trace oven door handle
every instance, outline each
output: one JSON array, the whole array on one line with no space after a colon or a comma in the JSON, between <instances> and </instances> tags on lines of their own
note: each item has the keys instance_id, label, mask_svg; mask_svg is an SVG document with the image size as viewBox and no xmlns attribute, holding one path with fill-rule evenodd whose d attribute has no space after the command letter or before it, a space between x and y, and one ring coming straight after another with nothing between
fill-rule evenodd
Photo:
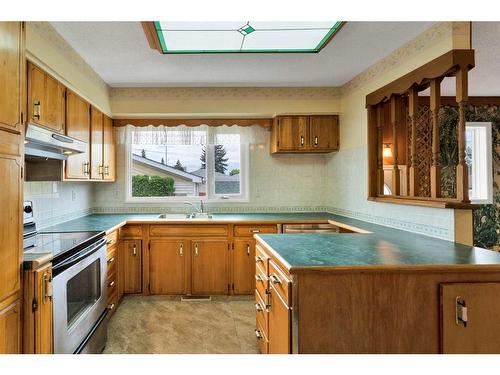
<instances>
[{"instance_id":1,"label":"oven door handle","mask_svg":"<svg viewBox=\"0 0 500 375\"><path fill-rule=\"evenodd\" d=\"M65 261L53 267L53 272L58 274L62 272L62 270L68 269L70 267L96 252L103 246L105 245L105 239L103 238L98 241L97 243L86 248L80 252L69 258Z\"/></svg>"}]
</instances>

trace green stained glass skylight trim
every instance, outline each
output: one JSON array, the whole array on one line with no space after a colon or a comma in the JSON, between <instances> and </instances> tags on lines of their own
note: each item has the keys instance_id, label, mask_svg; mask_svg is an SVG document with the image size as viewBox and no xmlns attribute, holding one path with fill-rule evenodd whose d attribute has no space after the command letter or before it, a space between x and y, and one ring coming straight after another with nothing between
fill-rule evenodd
<instances>
[{"instance_id":1,"label":"green stained glass skylight trim","mask_svg":"<svg viewBox=\"0 0 500 375\"><path fill-rule=\"evenodd\" d=\"M261 22L257 21L237 22L167 22L155 21L154 24L163 54L189 54L212 53L317 53L329 42L342 25L342 21L310 22Z\"/></svg>"}]
</instances>

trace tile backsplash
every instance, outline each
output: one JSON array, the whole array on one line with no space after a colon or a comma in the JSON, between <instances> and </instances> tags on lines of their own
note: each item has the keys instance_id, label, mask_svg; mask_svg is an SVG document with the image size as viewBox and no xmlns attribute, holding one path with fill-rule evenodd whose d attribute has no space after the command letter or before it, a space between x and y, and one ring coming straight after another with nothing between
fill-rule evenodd
<instances>
[{"instance_id":1,"label":"tile backsplash","mask_svg":"<svg viewBox=\"0 0 500 375\"><path fill-rule=\"evenodd\" d=\"M33 201L34 219L40 229L54 224L84 216L92 212L92 197L93 187L91 183L85 182L24 182L24 200Z\"/></svg>"}]
</instances>

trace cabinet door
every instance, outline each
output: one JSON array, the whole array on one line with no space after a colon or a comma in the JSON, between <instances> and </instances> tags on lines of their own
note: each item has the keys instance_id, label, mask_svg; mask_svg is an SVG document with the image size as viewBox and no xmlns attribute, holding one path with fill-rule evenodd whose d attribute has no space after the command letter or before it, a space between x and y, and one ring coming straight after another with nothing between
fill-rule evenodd
<instances>
[{"instance_id":1,"label":"cabinet door","mask_svg":"<svg viewBox=\"0 0 500 375\"><path fill-rule=\"evenodd\" d=\"M91 151L90 172L91 179L102 180L104 172L103 163L103 114L99 110L92 106L91 107Z\"/></svg>"},{"instance_id":2,"label":"cabinet door","mask_svg":"<svg viewBox=\"0 0 500 375\"><path fill-rule=\"evenodd\" d=\"M28 106L30 121L37 124L47 127L62 133L64 130L65 110L65 87L55 79L33 64L29 64L28 79Z\"/></svg>"},{"instance_id":3,"label":"cabinet door","mask_svg":"<svg viewBox=\"0 0 500 375\"><path fill-rule=\"evenodd\" d=\"M191 241L191 257L192 261L191 274L191 288L193 294L224 294L228 293L228 247L228 240L221 240L201 239Z\"/></svg>"},{"instance_id":4,"label":"cabinet door","mask_svg":"<svg viewBox=\"0 0 500 375\"><path fill-rule=\"evenodd\" d=\"M81 179L85 180L89 178L90 174L90 107L89 103L68 89L66 96L66 133L67 135L87 143L87 145L84 153L71 155L65 163L65 179Z\"/></svg>"},{"instance_id":5,"label":"cabinet door","mask_svg":"<svg viewBox=\"0 0 500 375\"><path fill-rule=\"evenodd\" d=\"M338 150L339 129L338 124L338 116L310 116L310 148L313 150Z\"/></svg>"},{"instance_id":6,"label":"cabinet door","mask_svg":"<svg viewBox=\"0 0 500 375\"><path fill-rule=\"evenodd\" d=\"M52 281L52 269L50 265L34 272L35 280L35 296L38 302L37 310L35 312L35 353L40 354L49 354L53 353L53 333L53 312L52 297L48 295L51 288L50 284Z\"/></svg>"},{"instance_id":7,"label":"cabinet door","mask_svg":"<svg viewBox=\"0 0 500 375\"><path fill-rule=\"evenodd\" d=\"M186 255L187 245L185 241L179 240L150 240L149 263L149 272L150 294L186 294Z\"/></svg>"},{"instance_id":8,"label":"cabinet door","mask_svg":"<svg viewBox=\"0 0 500 375\"><path fill-rule=\"evenodd\" d=\"M20 133L22 125L21 115L24 110L25 100L23 97L25 92L24 88L25 78L24 45L24 23L20 22L0 22L0 67L1 65L0 74L0 128L6 129Z\"/></svg>"},{"instance_id":9,"label":"cabinet door","mask_svg":"<svg viewBox=\"0 0 500 375\"><path fill-rule=\"evenodd\" d=\"M289 308L281 298L273 285L270 289L269 324L269 354L289 354L291 351L291 316Z\"/></svg>"},{"instance_id":10,"label":"cabinet door","mask_svg":"<svg viewBox=\"0 0 500 375\"><path fill-rule=\"evenodd\" d=\"M142 241L138 240L124 240L122 243L122 258L124 265L124 293L142 293Z\"/></svg>"},{"instance_id":11,"label":"cabinet door","mask_svg":"<svg viewBox=\"0 0 500 375\"><path fill-rule=\"evenodd\" d=\"M441 298L442 340L442 352L448 354L500 353L500 325L497 312L500 308L500 283L452 283L440 285Z\"/></svg>"},{"instance_id":12,"label":"cabinet door","mask_svg":"<svg viewBox=\"0 0 500 375\"><path fill-rule=\"evenodd\" d=\"M234 291L235 294L253 294L255 287L255 241L249 238L247 239L234 239L234 258L233 269Z\"/></svg>"},{"instance_id":13,"label":"cabinet door","mask_svg":"<svg viewBox=\"0 0 500 375\"><path fill-rule=\"evenodd\" d=\"M1 241L0 252L0 263L1 267L0 278L0 302L20 289L20 277L22 258L22 249L21 245L22 233L22 189L21 166L21 158L20 154L22 141L21 136L0 130L0 179L1 183L0 196L0 202L2 202L2 208L0 218L0 237Z\"/></svg>"},{"instance_id":14,"label":"cabinet door","mask_svg":"<svg viewBox=\"0 0 500 375\"><path fill-rule=\"evenodd\" d=\"M0 310L0 354L21 354L21 300L16 300L11 304Z\"/></svg>"},{"instance_id":15,"label":"cabinet door","mask_svg":"<svg viewBox=\"0 0 500 375\"><path fill-rule=\"evenodd\" d=\"M309 118L306 116L290 116L288 117L280 117L278 120L278 149L281 151L289 151L306 150L308 147L308 124Z\"/></svg>"},{"instance_id":16,"label":"cabinet door","mask_svg":"<svg viewBox=\"0 0 500 375\"><path fill-rule=\"evenodd\" d=\"M103 150L104 180L115 181L115 153L114 132L112 119L104 115L103 130Z\"/></svg>"}]
</instances>

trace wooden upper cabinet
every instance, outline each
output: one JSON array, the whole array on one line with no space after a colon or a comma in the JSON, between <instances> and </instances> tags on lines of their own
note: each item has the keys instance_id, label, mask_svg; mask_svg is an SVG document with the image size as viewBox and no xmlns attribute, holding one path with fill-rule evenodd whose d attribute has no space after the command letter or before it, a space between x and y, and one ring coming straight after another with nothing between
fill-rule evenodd
<instances>
[{"instance_id":1,"label":"wooden upper cabinet","mask_svg":"<svg viewBox=\"0 0 500 375\"><path fill-rule=\"evenodd\" d=\"M123 240L119 256L120 262L123 262L123 274L124 272L123 289L124 293L142 293L142 240Z\"/></svg>"},{"instance_id":2,"label":"wooden upper cabinet","mask_svg":"<svg viewBox=\"0 0 500 375\"><path fill-rule=\"evenodd\" d=\"M228 269L228 240L205 239L191 240L191 288L192 294L225 294L229 292Z\"/></svg>"},{"instance_id":3,"label":"wooden upper cabinet","mask_svg":"<svg viewBox=\"0 0 500 375\"><path fill-rule=\"evenodd\" d=\"M326 150L330 151L339 149L339 137L338 116L310 116L310 148L314 150Z\"/></svg>"},{"instance_id":4,"label":"wooden upper cabinet","mask_svg":"<svg viewBox=\"0 0 500 375\"><path fill-rule=\"evenodd\" d=\"M184 294L187 292L186 283L186 272L188 249L187 242L182 240L151 240L149 254L149 272L150 294Z\"/></svg>"},{"instance_id":5,"label":"wooden upper cabinet","mask_svg":"<svg viewBox=\"0 0 500 375\"><path fill-rule=\"evenodd\" d=\"M91 120L90 124L91 138L91 152L90 171L90 175L91 179L96 180L102 180L104 172L103 159L103 137L104 117L103 113L93 106L91 106Z\"/></svg>"},{"instance_id":6,"label":"wooden upper cabinet","mask_svg":"<svg viewBox=\"0 0 500 375\"><path fill-rule=\"evenodd\" d=\"M24 47L24 23L20 22L0 22L0 83L0 128L20 133L22 129L22 115L25 105L25 70Z\"/></svg>"},{"instance_id":7,"label":"wooden upper cabinet","mask_svg":"<svg viewBox=\"0 0 500 375\"><path fill-rule=\"evenodd\" d=\"M497 312L500 308L500 283L486 283L450 283L440 285L441 305L441 331L442 337L441 341L442 353L451 354L500 353L500 325Z\"/></svg>"},{"instance_id":8,"label":"wooden upper cabinet","mask_svg":"<svg viewBox=\"0 0 500 375\"><path fill-rule=\"evenodd\" d=\"M104 173L103 180L115 181L115 148L114 137L113 120L109 117L104 115L103 132L103 159Z\"/></svg>"},{"instance_id":9,"label":"wooden upper cabinet","mask_svg":"<svg viewBox=\"0 0 500 375\"><path fill-rule=\"evenodd\" d=\"M28 65L28 103L29 121L46 127L58 132L64 133L65 115L65 86L38 67L30 63Z\"/></svg>"},{"instance_id":10,"label":"wooden upper cabinet","mask_svg":"<svg viewBox=\"0 0 500 375\"><path fill-rule=\"evenodd\" d=\"M287 116L285 117L278 117L273 125L273 132L275 132L276 140L276 151L293 151L304 150L308 148L308 126L309 120L308 116Z\"/></svg>"},{"instance_id":11,"label":"wooden upper cabinet","mask_svg":"<svg viewBox=\"0 0 500 375\"><path fill-rule=\"evenodd\" d=\"M77 139L87 143L86 151L80 154L71 155L65 163L65 178L70 179L87 180L90 176L90 104L72 91L67 90L66 95L66 135Z\"/></svg>"},{"instance_id":12,"label":"wooden upper cabinet","mask_svg":"<svg viewBox=\"0 0 500 375\"><path fill-rule=\"evenodd\" d=\"M330 115L316 116L278 116L273 123L271 135L271 153L321 153L330 152L338 150L338 143L339 135L338 116Z\"/></svg>"}]
</instances>

